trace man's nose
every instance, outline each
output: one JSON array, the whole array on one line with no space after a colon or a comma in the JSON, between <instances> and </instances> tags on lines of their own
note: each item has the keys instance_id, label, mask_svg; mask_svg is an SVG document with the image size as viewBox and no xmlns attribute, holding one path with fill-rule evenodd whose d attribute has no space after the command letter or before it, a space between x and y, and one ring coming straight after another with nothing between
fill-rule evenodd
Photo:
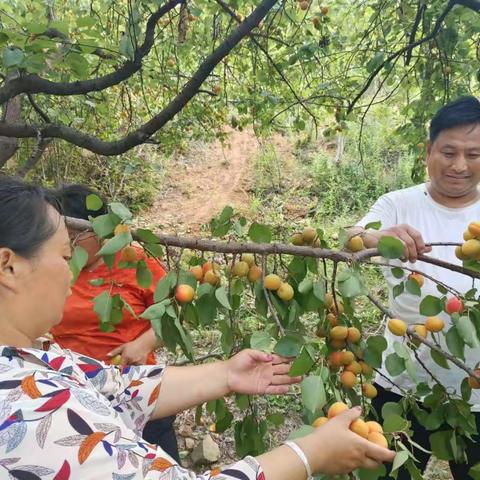
<instances>
[{"instance_id":1,"label":"man's nose","mask_svg":"<svg viewBox=\"0 0 480 480\"><path fill-rule=\"evenodd\" d=\"M454 160L452 166L455 172L464 172L468 167L465 155L463 153L459 153L461 154L456 155Z\"/></svg>"}]
</instances>

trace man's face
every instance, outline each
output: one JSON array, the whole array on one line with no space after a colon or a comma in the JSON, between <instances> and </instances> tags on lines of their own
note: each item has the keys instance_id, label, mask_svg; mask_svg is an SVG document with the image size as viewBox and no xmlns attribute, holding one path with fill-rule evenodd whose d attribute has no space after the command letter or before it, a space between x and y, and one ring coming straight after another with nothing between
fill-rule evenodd
<instances>
[{"instance_id":1,"label":"man's face","mask_svg":"<svg viewBox=\"0 0 480 480\"><path fill-rule=\"evenodd\" d=\"M457 198L466 197L476 193L480 178L480 125L475 124L456 127L442 131L434 142L428 146L426 163L432 187L439 194L446 197Z\"/></svg>"}]
</instances>

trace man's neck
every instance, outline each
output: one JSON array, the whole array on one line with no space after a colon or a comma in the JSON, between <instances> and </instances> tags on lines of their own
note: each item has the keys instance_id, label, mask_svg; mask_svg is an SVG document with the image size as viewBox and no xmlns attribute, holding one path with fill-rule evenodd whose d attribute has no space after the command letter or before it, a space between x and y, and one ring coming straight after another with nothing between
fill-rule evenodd
<instances>
[{"instance_id":1,"label":"man's neck","mask_svg":"<svg viewBox=\"0 0 480 480\"><path fill-rule=\"evenodd\" d=\"M471 192L466 195L459 197L449 197L440 193L434 189L430 182L427 185L427 190L432 199L436 202L446 207L451 208L462 208L467 207L473 204L480 199L480 191L477 189Z\"/></svg>"}]
</instances>

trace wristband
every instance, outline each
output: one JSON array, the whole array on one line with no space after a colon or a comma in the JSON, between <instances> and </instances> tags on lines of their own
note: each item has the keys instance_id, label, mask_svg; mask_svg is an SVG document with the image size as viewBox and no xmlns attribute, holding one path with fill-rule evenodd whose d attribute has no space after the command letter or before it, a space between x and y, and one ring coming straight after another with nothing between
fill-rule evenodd
<instances>
[{"instance_id":1,"label":"wristband","mask_svg":"<svg viewBox=\"0 0 480 480\"><path fill-rule=\"evenodd\" d=\"M283 444L291 448L297 455L300 459L304 465L305 469L307 473L307 480L313 480L311 467L307 458L305 454L299 445L292 441L287 441Z\"/></svg>"}]
</instances>

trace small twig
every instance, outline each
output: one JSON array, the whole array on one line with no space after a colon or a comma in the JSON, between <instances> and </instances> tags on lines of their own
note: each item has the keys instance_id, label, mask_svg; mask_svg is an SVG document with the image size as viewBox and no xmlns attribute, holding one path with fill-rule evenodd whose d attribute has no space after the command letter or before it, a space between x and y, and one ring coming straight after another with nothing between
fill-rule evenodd
<instances>
[{"instance_id":1,"label":"small twig","mask_svg":"<svg viewBox=\"0 0 480 480\"><path fill-rule=\"evenodd\" d=\"M271 301L269 293L265 286L265 281L266 261L266 256L262 256L262 278L263 290L270 312L274 319L277 325L282 336L285 336L285 331L279 319L276 311Z\"/></svg>"}]
</instances>

